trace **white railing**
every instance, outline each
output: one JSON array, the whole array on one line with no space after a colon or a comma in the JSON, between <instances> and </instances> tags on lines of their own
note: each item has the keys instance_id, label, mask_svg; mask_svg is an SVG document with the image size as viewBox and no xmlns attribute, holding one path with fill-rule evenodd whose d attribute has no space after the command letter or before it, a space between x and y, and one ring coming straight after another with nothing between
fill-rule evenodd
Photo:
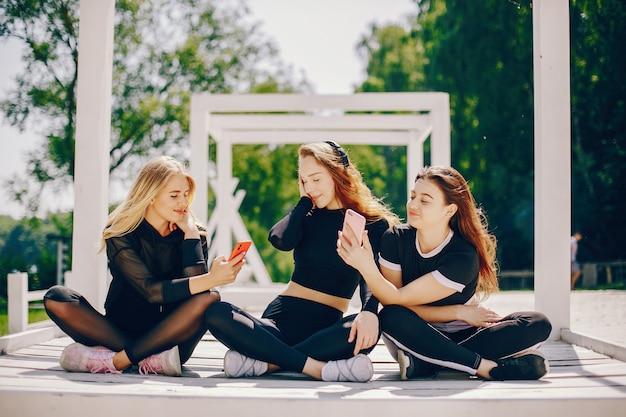
<instances>
[{"instance_id":1,"label":"white railing","mask_svg":"<svg viewBox=\"0 0 626 417\"><path fill-rule=\"evenodd\" d=\"M28 274L25 272L18 272L16 273L8 273L7 279L8 311L7 309L8 321L8 330L9 334L17 333L25 331L29 329L28 319L29 301L42 300L46 290L28 291Z\"/></svg>"}]
</instances>

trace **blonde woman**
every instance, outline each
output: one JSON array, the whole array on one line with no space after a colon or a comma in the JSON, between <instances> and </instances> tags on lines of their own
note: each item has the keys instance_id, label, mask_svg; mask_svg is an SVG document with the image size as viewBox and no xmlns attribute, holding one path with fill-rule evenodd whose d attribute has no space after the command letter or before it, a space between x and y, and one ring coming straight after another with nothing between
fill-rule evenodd
<instances>
[{"instance_id":1,"label":"blonde woman","mask_svg":"<svg viewBox=\"0 0 626 417\"><path fill-rule=\"evenodd\" d=\"M84 297L71 289L61 286L52 287L44 296L44 305L48 314L57 325L76 342L66 347L61 355L60 364L67 372L120 373L136 364L141 374L181 375L181 365L187 361L207 329L205 314L208 307L220 298L214 287L233 283L242 266L242 254L228 262L222 255L213 261L209 272L207 261L207 241L205 229L198 223L190 209L196 190L195 183L181 163L170 157L162 156L151 160L142 167L127 197L109 216L100 245L101 251L106 251L112 279L105 304L106 314L102 315L92 307Z\"/></svg>"},{"instance_id":2,"label":"blonde woman","mask_svg":"<svg viewBox=\"0 0 626 417\"><path fill-rule=\"evenodd\" d=\"M268 239L276 249L293 252L294 268L290 281L280 295L269 304L259 319L231 304L223 302L213 304L209 309L209 329L216 338L230 348L224 359L224 373L230 377L253 377L280 370L303 373L317 380L364 382L369 381L374 371L368 355L381 336L377 314L379 301L372 297L358 271L347 265L336 255L335 242L347 209L351 209L366 217L366 226L373 246L377 248L383 233L392 224L398 223L397 217L380 201L374 197L343 148L334 141L303 144L298 151L298 184L300 191L300 200L290 212L271 228ZM362 304L360 313L345 316L350 300L359 286Z\"/></svg>"},{"instance_id":3,"label":"blonde woman","mask_svg":"<svg viewBox=\"0 0 626 417\"><path fill-rule=\"evenodd\" d=\"M380 245L379 268L374 261L375 253L365 234L362 246L353 245L354 235L349 231L340 234L336 249L342 259L361 273L373 293L384 306L379 314L385 343L391 353L399 362L401 379L432 377L443 367L462 371L485 379L504 380L539 379L547 372L548 366L541 354L533 349L548 338L552 327L549 320L539 312L518 312L503 317L477 304L479 299L498 289L495 267L496 241L488 232L486 219L476 204L466 181L453 167L424 167L418 174L407 205L408 224L396 226L386 232Z\"/></svg>"}]
</instances>

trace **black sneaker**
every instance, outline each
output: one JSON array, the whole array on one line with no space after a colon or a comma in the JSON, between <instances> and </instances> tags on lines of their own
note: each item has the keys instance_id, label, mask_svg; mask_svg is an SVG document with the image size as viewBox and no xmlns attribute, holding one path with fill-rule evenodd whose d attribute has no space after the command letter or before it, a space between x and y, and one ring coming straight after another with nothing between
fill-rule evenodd
<instances>
[{"instance_id":1,"label":"black sneaker","mask_svg":"<svg viewBox=\"0 0 626 417\"><path fill-rule=\"evenodd\" d=\"M492 380L535 380L539 379L547 373L549 368L545 359L538 351L529 351L518 356L497 360L498 366L492 369L489 374Z\"/></svg>"},{"instance_id":2,"label":"black sneaker","mask_svg":"<svg viewBox=\"0 0 626 417\"><path fill-rule=\"evenodd\" d=\"M422 378L431 377L437 374L439 367L417 358L402 350L398 350L398 360L400 371L400 376L401 380L407 380L413 378Z\"/></svg>"}]
</instances>

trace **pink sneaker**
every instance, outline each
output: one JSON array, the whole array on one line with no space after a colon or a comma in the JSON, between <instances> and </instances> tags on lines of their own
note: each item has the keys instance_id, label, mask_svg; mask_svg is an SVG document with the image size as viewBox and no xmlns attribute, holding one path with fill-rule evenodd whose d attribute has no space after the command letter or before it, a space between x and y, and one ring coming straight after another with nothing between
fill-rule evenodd
<instances>
[{"instance_id":1,"label":"pink sneaker","mask_svg":"<svg viewBox=\"0 0 626 417\"><path fill-rule=\"evenodd\" d=\"M182 374L180 358L178 346L175 347L157 354L152 355L139 362L139 372L141 375L154 374L160 374L170 376L181 376Z\"/></svg>"},{"instance_id":2,"label":"pink sneaker","mask_svg":"<svg viewBox=\"0 0 626 417\"><path fill-rule=\"evenodd\" d=\"M61 367L67 371L74 372L108 373L113 374L121 374L122 372L116 369L112 359L116 353L102 346L90 347L77 343L72 343L65 348L62 353L59 362Z\"/></svg>"}]
</instances>

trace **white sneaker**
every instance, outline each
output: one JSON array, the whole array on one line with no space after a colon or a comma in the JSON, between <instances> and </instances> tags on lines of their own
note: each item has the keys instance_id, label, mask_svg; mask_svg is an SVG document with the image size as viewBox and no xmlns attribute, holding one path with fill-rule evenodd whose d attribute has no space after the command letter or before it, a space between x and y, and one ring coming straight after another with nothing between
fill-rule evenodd
<instances>
[{"instance_id":1,"label":"white sneaker","mask_svg":"<svg viewBox=\"0 0 626 417\"><path fill-rule=\"evenodd\" d=\"M330 361L323 366L322 371L322 381L336 381L341 382L345 381L354 382L367 382L373 377L373 366L369 357L363 354L359 354L351 358L334 361Z\"/></svg>"},{"instance_id":2,"label":"white sneaker","mask_svg":"<svg viewBox=\"0 0 626 417\"><path fill-rule=\"evenodd\" d=\"M138 363L139 367L139 372L141 375L156 374L160 374L170 376L182 376L182 371L178 346L175 346L170 349L157 354L152 355L144 359Z\"/></svg>"},{"instance_id":3,"label":"white sneaker","mask_svg":"<svg viewBox=\"0 0 626 417\"><path fill-rule=\"evenodd\" d=\"M238 352L233 350L230 350L226 352L224 359L224 371L227 376L232 378L261 376L268 371L268 363L247 357Z\"/></svg>"}]
</instances>

